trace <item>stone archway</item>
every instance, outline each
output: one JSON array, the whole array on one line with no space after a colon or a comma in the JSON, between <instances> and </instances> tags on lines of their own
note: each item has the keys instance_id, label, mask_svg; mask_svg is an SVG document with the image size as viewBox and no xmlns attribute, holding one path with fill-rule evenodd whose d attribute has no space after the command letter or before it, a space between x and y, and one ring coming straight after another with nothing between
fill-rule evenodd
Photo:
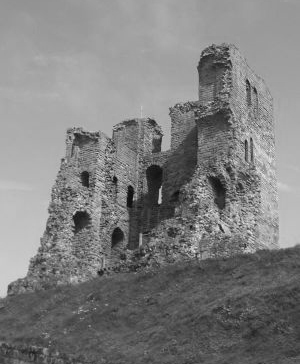
<instances>
[{"instance_id":1,"label":"stone archway","mask_svg":"<svg viewBox=\"0 0 300 364\"><path fill-rule=\"evenodd\" d=\"M111 238L111 248L113 249L119 247L125 239L125 236L122 230L118 227L114 229Z\"/></svg>"}]
</instances>

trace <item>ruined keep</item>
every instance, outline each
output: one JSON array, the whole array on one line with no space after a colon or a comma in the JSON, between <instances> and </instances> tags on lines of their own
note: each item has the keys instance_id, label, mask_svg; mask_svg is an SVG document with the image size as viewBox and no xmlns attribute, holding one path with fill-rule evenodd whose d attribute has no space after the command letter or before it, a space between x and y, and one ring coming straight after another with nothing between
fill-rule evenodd
<instances>
[{"instance_id":1,"label":"ruined keep","mask_svg":"<svg viewBox=\"0 0 300 364\"><path fill-rule=\"evenodd\" d=\"M47 286L50 282L63 283L83 281L93 277L104 268L117 269L129 265L134 256L133 251L138 248L149 261L153 258L160 262L195 257L202 259L209 257L224 256L278 246L278 204L275 162L275 142L272 98L264 81L251 70L246 61L234 45L223 44L210 46L203 51L198 65L199 83L198 101L177 104L170 109L171 125L171 148L161 152L162 130L155 120L148 118L139 118L126 120L114 126L112 138L99 131L91 132L78 128L68 129L66 139L66 154L62 161L52 193L47 224L37 255L31 260L27 276L11 284L7 292L15 293Z\"/></svg>"}]
</instances>

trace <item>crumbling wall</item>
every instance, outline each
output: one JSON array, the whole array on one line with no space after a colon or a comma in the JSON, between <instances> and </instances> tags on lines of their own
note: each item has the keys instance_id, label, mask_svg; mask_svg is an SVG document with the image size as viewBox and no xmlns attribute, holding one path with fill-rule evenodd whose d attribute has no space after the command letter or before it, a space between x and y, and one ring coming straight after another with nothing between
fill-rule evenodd
<instances>
[{"instance_id":1,"label":"crumbling wall","mask_svg":"<svg viewBox=\"0 0 300 364\"><path fill-rule=\"evenodd\" d=\"M171 149L165 152L161 151L162 132L155 120L148 118L126 120L114 126L112 139L99 132L88 132L75 127L67 132L66 153L53 189L46 229L37 255L31 261L27 277L9 285L9 293L16 293L56 284L83 281L110 268L118 271L137 264L151 265L158 261L169 262L180 259L216 257L254 251L261 248L276 248L278 244L278 215L274 128L272 98L263 80L252 71L235 46L225 44L218 46L212 45L203 51L197 68L199 76L199 100L176 104L170 109L171 125Z\"/></svg>"},{"instance_id":2,"label":"crumbling wall","mask_svg":"<svg viewBox=\"0 0 300 364\"><path fill-rule=\"evenodd\" d=\"M49 285L82 281L97 275L97 271L101 266L105 252L100 242L100 234L99 227L102 211L102 199L107 193L105 175L105 166L109 154L107 149L111 141L102 133L95 133L87 132L79 128L68 129L66 143L66 157L62 159L61 166L52 190L51 201L49 207L49 216L37 255L31 259L27 277L23 280L19 280L9 286L8 293L21 292L25 290L32 290ZM83 226L75 226L77 215L85 215L88 219L88 223ZM89 187L83 185L81 175L84 171L89 172Z\"/></svg>"},{"instance_id":3,"label":"crumbling wall","mask_svg":"<svg viewBox=\"0 0 300 364\"><path fill-rule=\"evenodd\" d=\"M256 76L234 46L223 45L209 47L203 53L198 67L199 75L199 101L175 105L170 112L172 123L171 149L167 161L161 165L164 171L162 204L160 210L167 204L169 209L173 202L173 211L168 216L149 232L143 249L155 257L154 251L159 252L154 261L158 259L167 261L172 256L189 256L212 257L254 251L261 248L278 247L278 213L275 171L274 136L272 101L264 82ZM250 105L246 84L247 76L250 82L252 100ZM172 231L170 237L167 231Z\"/></svg>"},{"instance_id":4,"label":"crumbling wall","mask_svg":"<svg viewBox=\"0 0 300 364\"><path fill-rule=\"evenodd\" d=\"M131 249L137 247L139 243L139 235L142 230L144 206L147 202L145 190L147 190L147 181L145 181L145 156L159 155L161 151L162 132L161 129L153 119L148 118L146 119L138 119L128 120L118 124L114 127L113 138L116 148L115 169L123 186L120 186L120 191L124 196L120 195L121 203L127 210L122 212L122 216L128 216L128 220L126 225L128 230L127 244ZM131 206L127 206L128 188L131 186L134 192Z\"/></svg>"}]
</instances>

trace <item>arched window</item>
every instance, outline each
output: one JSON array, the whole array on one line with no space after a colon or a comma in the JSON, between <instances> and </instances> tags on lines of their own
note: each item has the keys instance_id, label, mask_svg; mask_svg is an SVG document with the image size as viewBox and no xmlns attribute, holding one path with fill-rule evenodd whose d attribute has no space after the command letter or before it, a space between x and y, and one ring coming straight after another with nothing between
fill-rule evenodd
<instances>
[{"instance_id":1,"label":"arched window","mask_svg":"<svg viewBox=\"0 0 300 364\"><path fill-rule=\"evenodd\" d=\"M121 243L124 241L124 234L122 230L118 227L116 228L115 228L112 234L111 241L111 248L115 248L116 247Z\"/></svg>"},{"instance_id":2,"label":"arched window","mask_svg":"<svg viewBox=\"0 0 300 364\"><path fill-rule=\"evenodd\" d=\"M247 105L250 106L251 106L252 101L251 100L251 88L249 80L247 78L246 83L246 95Z\"/></svg>"},{"instance_id":3,"label":"arched window","mask_svg":"<svg viewBox=\"0 0 300 364\"><path fill-rule=\"evenodd\" d=\"M152 206L157 205L161 202L160 191L160 189L162 185L163 171L161 167L156 165L151 165L146 171L146 175L148 187L148 204Z\"/></svg>"},{"instance_id":4,"label":"arched window","mask_svg":"<svg viewBox=\"0 0 300 364\"><path fill-rule=\"evenodd\" d=\"M85 211L78 211L74 214L73 218L74 224L74 232L75 234L85 228L88 228L91 222L91 220L89 214Z\"/></svg>"},{"instance_id":5,"label":"arched window","mask_svg":"<svg viewBox=\"0 0 300 364\"><path fill-rule=\"evenodd\" d=\"M220 180L218 178L209 176L208 180L212 188L214 196L214 201L216 205L217 205L219 209L224 209L225 207L225 203L226 191Z\"/></svg>"},{"instance_id":6,"label":"arched window","mask_svg":"<svg viewBox=\"0 0 300 364\"><path fill-rule=\"evenodd\" d=\"M256 88L254 86L253 90L254 106L254 115L257 116L258 114L258 93Z\"/></svg>"},{"instance_id":7,"label":"arched window","mask_svg":"<svg viewBox=\"0 0 300 364\"><path fill-rule=\"evenodd\" d=\"M81 174L81 182L84 187L89 187L89 173L87 171L83 171Z\"/></svg>"},{"instance_id":8,"label":"arched window","mask_svg":"<svg viewBox=\"0 0 300 364\"><path fill-rule=\"evenodd\" d=\"M128 186L127 195L127 206L128 208L132 208L133 206L134 189L131 185L130 185Z\"/></svg>"},{"instance_id":9,"label":"arched window","mask_svg":"<svg viewBox=\"0 0 300 364\"><path fill-rule=\"evenodd\" d=\"M248 148L249 150L248 146L248 142L246 139L244 143L245 153L245 161L248 162L248 152L249 154Z\"/></svg>"},{"instance_id":10,"label":"arched window","mask_svg":"<svg viewBox=\"0 0 300 364\"><path fill-rule=\"evenodd\" d=\"M254 161L254 145L253 140L254 139L250 138L250 159L253 164Z\"/></svg>"}]
</instances>

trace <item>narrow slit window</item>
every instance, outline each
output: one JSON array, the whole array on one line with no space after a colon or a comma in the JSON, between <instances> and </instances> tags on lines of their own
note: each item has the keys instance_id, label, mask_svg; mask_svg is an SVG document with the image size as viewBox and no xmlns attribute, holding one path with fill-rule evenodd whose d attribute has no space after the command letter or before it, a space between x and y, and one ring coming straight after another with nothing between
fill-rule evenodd
<instances>
[{"instance_id":1,"label":"narrow slit window","mask_svg":"<svg viewBox=\"0 0 300 364\"><path fill-rule=\"evenodd\" d=\"M253 140L254 139L250 138L250 159L253 164L254 161L254 145Z\"/></svg>"},{"instance_id":2,"label":"narrow slit window","mask_svg":"<svg viewBox=\"0 0 300 364\"><path fill-rule=\"evenodd\" d=\"M248 142L246 139L244 143L245 155L245 160L247 163L249 159L248 155L249 151Z\"/></svg>"},{"instance_id":3,"label":"narrow slit window","mask_svg":"<svg viewBox=\"0 0 300 364\"><path fill-rule=\"evenodd\" d=\"M112 189L112 193L114 201L116 201L117 197L118 189L118 179L115 175L112 180L113 184Z\"/></svg>"},{"instance_id":4,"label":"narrow slit window","mask_svg":"<svg viewBox=\"0 0 300 364\"><path fill-rule=\"evenodd\" d=\"M246 80L246 95L247 105L250 106L251 106L252 102L251 97L251 86L249 80Z\"/></svg>"},{"instance_id":5,"label":"narrow slit window","mask_svg":"<svg viewBox=\"0 0 300 364\"><path fill-rule=\"evenodd\" d=\"M256 88L254 86L253 90L254 104L254 115L257 116L258 114L258 93Z\"/></svg>"}]
</instances>

